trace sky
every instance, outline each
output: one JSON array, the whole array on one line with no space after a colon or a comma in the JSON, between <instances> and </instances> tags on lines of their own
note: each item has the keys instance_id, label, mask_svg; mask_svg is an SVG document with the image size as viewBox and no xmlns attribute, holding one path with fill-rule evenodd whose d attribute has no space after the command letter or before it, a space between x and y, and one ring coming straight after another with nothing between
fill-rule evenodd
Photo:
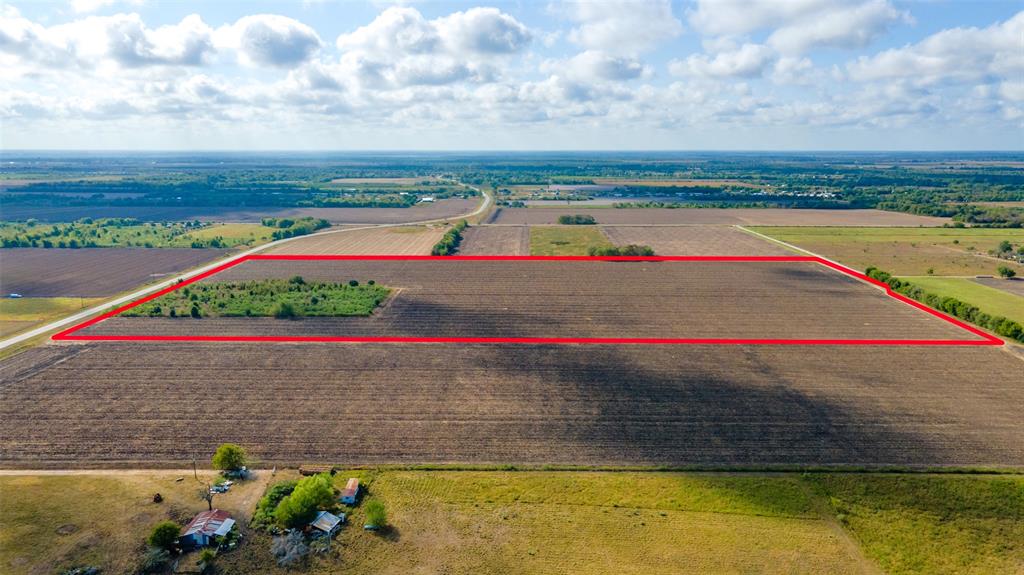
<instances>
[{"instance_id":1,"label":"sky","mask_svg":"<svg viewBox=\"0 0 1024 575\"><path fill-rule=\"evenodd\" d=\"M784 0L546 0L513 2L263 1L70 0L0 3L0 149L99 150L1024 150L1024 3L1016 1Z\"/></svg>"}]
</instances>

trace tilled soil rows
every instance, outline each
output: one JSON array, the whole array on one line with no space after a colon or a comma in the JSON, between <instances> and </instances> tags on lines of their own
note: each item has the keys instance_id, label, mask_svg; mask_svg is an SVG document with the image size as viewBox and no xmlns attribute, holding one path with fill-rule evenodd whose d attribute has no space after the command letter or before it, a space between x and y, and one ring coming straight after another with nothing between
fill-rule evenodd
<instances>
[{"instance_id":1,"label":"tilled soil rows","mask_svg":"<svg viewBox=\"0 0 1024 575\"><path fill-rule=\"evenodd\" d=\"M530 251L529 236L529 228L525 226L514 227L473 226L463 231L463 239L459 249L459 255L529 255Z\"/></svg>"},{"instance_id":2,"label":"tilled soil rows","mask_svg":"<svg viewBox=\"0 0 1024 575\"><path fill-rule=\"evenodd\" d=\"M565 346L413 344L283 344L99 343L52 345L30 350L0 362L0 467L187 466L194 454L210 454L221 442L236 442L249 448L265 466L317 462L348 464L407 463L507 463L613 465L1024 465L1024 388L1019 359L995 348L666 346Z\"/></svg>"},{"instance_id":3,"label":"tilled soil rows","mask_svg":"<svg viewBox=\"0 0 1024 575\"><path fill-rule=\"evenodd\" d=\"M349 260L248 261L203 280L208 282L301 276L309 281L373 281L396 290L388 301L370 317L307 318L291 320L268 318L112 318L80 331L75 335L234 335L323 336L636 338L841 339L979 339L975 335L886 295L882 290L813 262L711 262L505 261L446 260Z\"/></svg>"},{"instance_id":4,"label":"tilled soil rows","mask_svg":"<svg viewBox=\"0 0 1024 575\"><path fill-rule=\"evenodd\" d=\"M489 223L523 225L547 225L556 224L560 215L592 215L599 224L617 225L642 224L709 224L787 226L939 226L949 222L949 218L942 218L868 209L863 210L791 209L759 208L602 208L567 207L563 208L499 208L489 219Z\"/></svg>"}]
</instances>

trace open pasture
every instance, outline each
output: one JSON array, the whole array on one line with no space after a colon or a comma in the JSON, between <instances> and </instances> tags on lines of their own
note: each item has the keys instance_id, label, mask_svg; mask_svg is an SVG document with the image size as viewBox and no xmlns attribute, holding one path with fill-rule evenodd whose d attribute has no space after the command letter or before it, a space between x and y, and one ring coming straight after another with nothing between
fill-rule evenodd
<instances>
[{"instance_id":1,"label":"open pasture","mask_svg":"<svg viewBox=\"0 0 1024 575\"><path fill-rule=\"evenodd\" d=\"M559 216L580 214L594 216L598 224L623 225L720 224L733 225L798 226L940 226L950 219L868 209L859 210L791 209L759 208L593 208L503 208L498 209L487 223L525 225L556 225Z\"/></svg>"},{"instance_id":2,"label":"open pasture","mask_svg":"<svg viewBox=\"0 0 1024 575\"><path fill-rule=\"evenodd\" d=\"M0 250L0 293L16 292L28 297L55 297L59 296L92 297L109 296L216 259L226 254L228 250L179 248L96 248L67 249L18 248Z\"/></svg>"},{"instance_id":3,"label":"open pasture","mask_svg":"<svg viewBox=\"0 0 1024 575\"><path fill-rule=\"evenodd\" d=\"M218 282L302 276L307 281L346 282L353 279L392 288L393 296L369 318L334 317L287 320L256 318L111 318L82 330L75 335L147 335L393 337L558 338L653 338L804 339L979 340L978 336L886 295L882 290L814 262L742 261L597 261L533 260L499 261L455 258L426 260L249 260L200 281Z\"/></svg>"},{"instance_id":4,"label":"open pasture","mask_svg":"<svg viewBox=\"0 0 1024 575\"><path fill-rule=\"evenodd\" d=\"M471 212L479 203L479 199L444 199L429 203L421 203L408 208L339 208L317 207L304 208L260 207L219 207L201 206L187 207L135 206L72 206L60 207L38 206L4 206L3 219L11 221L23 221L31 218L46 222L66 222L88 217L93 218L107 218L128 217L146 221L175 221L194 220L219 222L258 223L265 217L288 218L312 217L325 219L336 224L388 224L448 218Z\"/></svg>"},{"instance_id":5,"label":"open pasture","mask_svg":"<svg viewBox=\"0 0 1024 575\"><path fill-rule=\"evenodd\" d=\"M458 253L462 255L530 255L530 229L525 226L518 227L472 226L462 232L463 237Z\"/></svg>"},{"instance_id":6,"label":"open pasture","mask_svg":"<svg viewBox=\"0 0 1024 575\"><path fill-rule=\"evenodd\" d=\"M754 231L814 252L860 270L875 266L895 275L920 276L931 274L941 276L994 275L1000 265L1012 266L1019 275L1024 275L1024 265L990 257L987 252L997 247L1001 241L1007 240L1015 244L1024 243L1024 229L974 228L899 228L835 227L756 227Z\"/></svg>"},{"instance_id":7,"label":"open pasture","mask_svg":"<svg viewBox=\"0 0 1024 575\"><path fill-rule=\"evenodd\" d=\"M445 232L445 228L441 226L410 226L406 227L381 228L335 232L308 237L302 237L268 249L265 253L274 254L306 254L310 255L337 254L368 254L428 255L433 245L439 241Z\"/></svg>"},{"instance_id":8,"label":"open pasture","mask_svg":"<svg viewBox=\"0 0 1024 575\"><path fill-rule=\"evenodd\" d=\"M590 249L607 248L614 246L596 225L576 225L574 226L560 226L556 227L536 226L529 228L530 255L539 256L587 256Z\"/></svg>"},{"instance_id":9,"label":"open pasture","mask_svg":"<svg viewBox=\"0 0 1024 575\"><path fill-rule=\"evenodd\" d=\"M751 255L794 255L793 252L779 245L762 239L731 226L602 226L602 232L616 245L634 244L651 246L657 255L700 255L704 256Z\"/></svg>"},{"instance_id":10,"label":"open pasture","mask_svg":"<svg viewBox=\"0 0 1024 575\"><path fill-rule=\"evenodd\" d=\"M0 403L0 467L184 466L194 453L210 453L225 440L249 446L265 466L329 461L354 464L449 462L618 465L811 465L815 464L1024 466L1020 421L1024 400L1019 358L991 347L622 346L394 344L138 343L105 342L43 346L0 362L4 401Z\"/></svg>"}]
</instances>

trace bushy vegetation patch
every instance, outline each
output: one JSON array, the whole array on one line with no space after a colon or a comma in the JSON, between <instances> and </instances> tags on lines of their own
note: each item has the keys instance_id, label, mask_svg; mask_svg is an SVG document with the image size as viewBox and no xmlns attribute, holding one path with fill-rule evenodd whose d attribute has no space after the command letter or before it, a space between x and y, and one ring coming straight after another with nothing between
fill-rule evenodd
<instances>
[{"instance_id":1,"label":"bushy vegetation patch","mask_svg":"<svg viewBox=\"0 0 1024 575\"><path fill-rule=\"evenodd\" d=\"M276 240L305 235L307 235L324 228L330 227L330 222L324 219L318 219L310 217L297 218L299 219L279 218L263 218L261 223L267 227L277 228L272 234L272 238Z\"/></svg>"},{"instance_id":2,"label":"bushy vegetation patch","mask_svg":"<svg viewBox=\"0 0 1024 575\"><path fill-rule=\"evenodd\" d=\"M341 316L368 316L387 299L391 289L376 285L372 280L361 286L356 279L347 283L309 282L298 276L289 280L269 279L248 281L203 283L186 286L123 312L125 316L179 317L267 317L290 318L302 316L336 317Z\"/></svg>"},{"instance_id":3,"label":"bushy vegetation patch","mask_svg":"<svg viewBox=\"0 0 1024 575\"><path fill-rule=\"evenodd\" d=\"M245 243L245 238L232 238L216 237L201 239L191 239L188 234L213 226L199 221L181 222L145 223L133 218L113 218L99 219L85 218L71 223L45 224L30 220L23 222L0 222L0 244L4 248L67 248L122 247L201 247L224 248Z\"/></svg>"},{"instance_id":4,"label":"bushy vegetation patch","mask_svg":"<svg viewBox=\"0 0 1024 575\"><path fill-rule=\"evenodd\" d=\"M591 246L588 251L588 255L593 256L651 256L656 255L652 247L645 245L629 244L624 246L604 247Z\"/></svg>"},{"instance_id":5,"label":"bushy vegetation patch","mask_svg":"<svg viewBox=\"0 0 1024 575\"><path fill-rule=\"evenodd\" d=\"M944 296L926 291L922 288L908 281L897 278L886 272L874 267L869 267L865 272L869 277L888 284L892 290L939 310L994 332L999 335L1024 342L1024 326L1017 322L1001 316L994 316L981 311L977 306L950 296Z\"/></svg>"},{"instance_id":6,"label":"bushy vegetation patch","mask_svg":"<svg viewBox=\"0 0 1024 575\"><path fill-rule=\"evenodd\" d=\"M269 529L276 524L276 519L274 513L281 501L283 499L294 491L298 481L296 480L289 480L276 483L270 487L257 504L256 508L251 521L251 526L258 529Z\"/></svg>"},{"instance_id":7,"label":"bushy vegetation patch","mask_svg":"<svg viewBox=\"0 0 1024 575\"><path fill-rule=\"evenodd\" d=\"M594 217L590 215L585 215L578 214L574 215L560 215L557 222L562 225L595 225L596 221Z\"/></svg>"},{"instance_id":8,"label":"bushy vegetation patch","mask_svg":"<svg viewBox=\"0 0 1024 575\"><path fill-rule=\"evenodd\" d=\"M432 248L431 255L438 256L455 255L462 240L462 231L468 227L468 221L462 220L445 233L439 242Z\"/></svg>"}]
</instances>

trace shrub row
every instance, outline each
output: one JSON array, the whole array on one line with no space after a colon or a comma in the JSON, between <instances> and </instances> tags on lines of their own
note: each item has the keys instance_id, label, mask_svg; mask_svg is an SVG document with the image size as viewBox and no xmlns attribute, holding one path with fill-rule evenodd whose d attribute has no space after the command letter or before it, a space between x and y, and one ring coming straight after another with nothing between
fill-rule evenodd
<instances>
[{"instance_id":1,"label":"shrub row","mask_svg":"<svg viewBox=\"0 0 1024 575\"><path fill-rule=\"evenodd\" d=\"M456 253L461 242L462 238L462 232L468 225L467 220L462 220L447 231L441 239L432 249L431 255L438 256L443 256L452 255Z\"/></svg>"},{"instance_id":2,"label":"shrub row","mask_svg":"<svg viewBox=\"0 0 1024 575\"><path fill-rule=\"evenodd\" d=\"M899 279L884 271L872 266L866 269L866 275L889 285L892 290L939 310L994 332L999 335L1024 342L1024 326L1017 322L1001 316L993 316L983 312L977 307L971 304L949 296L943 296L929 292L905 280Z\"/></svg>"},{"instance_id":3,"label":"shrub row","mask_svg":"<svg viewBox=\"0 0 1024 575\"><path fill-rule=\"evenodd\" d=\"M588 252L590 256L652 256L656 254L651 247L646 245L629 244L624 246L606 247L599 247L593 246L589 248Z\"/></svg>"},{"instance_id":4,"label":"shrub row","mask_svg":"<svg viewBox=\"0 0 1024 575\"><path fill-rule=\"evenodd\" d=\"M560 215L557 222L562 225L593 225L597 223L594 217L589 215L582 215L579 214L575 215Z\"/></svg>"}]
</instances>

